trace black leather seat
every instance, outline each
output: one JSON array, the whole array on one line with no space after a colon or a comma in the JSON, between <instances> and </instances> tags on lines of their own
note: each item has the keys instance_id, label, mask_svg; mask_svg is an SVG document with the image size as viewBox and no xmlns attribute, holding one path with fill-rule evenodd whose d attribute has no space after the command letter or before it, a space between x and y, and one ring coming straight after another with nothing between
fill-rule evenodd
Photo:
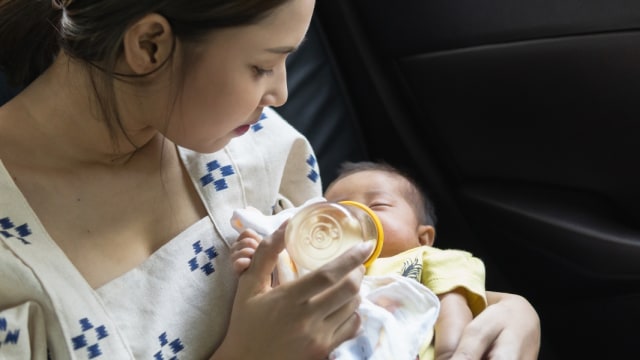
<instances>
[{"instance_id":1,"label":"black leather seat","mask_svg":"<svg viewBox=\"0 0 640 360\"><path fill-rule=\"evenodd\" d=\"M8 85L5 75L1 72L0 73L0 105L4 104L7 101L15 95L18 91L18 89L13 88Z\"/></svg>"},{"instance_id":2,"label":"black leather seat","mask_svg":"<svg viewBox=\"0 0 640 360\"><path fill-rule=\"evenodd\" d=\"M316 152L324 185L326 186L336 175L340 163L346 160L355 161L367 159L368 155L356 117L325 37L320 23L314 18L310 26L306 39L298 51L290 55L288 62L289 99L285 105L276 109L287 120L300 131L308 137Z\"/></svg>"}]
</instances>

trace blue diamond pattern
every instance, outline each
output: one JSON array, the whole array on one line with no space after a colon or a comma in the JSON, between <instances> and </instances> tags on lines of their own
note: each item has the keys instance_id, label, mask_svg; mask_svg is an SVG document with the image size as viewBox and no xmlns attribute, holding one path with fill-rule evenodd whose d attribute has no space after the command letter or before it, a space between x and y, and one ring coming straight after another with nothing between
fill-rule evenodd
<instances>
[{"instance_id":1,"label":"blue diamond pattern","mask_svg":"<svg viewBox=\"0 0 640 360\"><path fill-rule=\"evenodd\" d=\"M206 174L200 178L201 185L204 187L208 185L213 184L216 191L221 191L227 189L228 185L225 178L235 174L235 171L231 165L226 165L222 166L218 160L214 160L206 164L207 175Z\"/></svg>"},{"instance_id":2,"label":"blue diamond pattern","mask_svg":"<svg viewBox=\"0 0 640 360\"><path fill-rule=\"evenodd\" d=\"M262 113L258 121L259 122L257 122L251 126L251 128L254 132L258 132L264 128L262 121L263 120L267 119L267 116L263 113Z\"/></svg>"},{"instance_id":3,"label":"blue diamond pattern","mask_svg":"<svg viewBox=\"0 0 640 360\"><path fill-rule=\"evenodd\" d=\"M79 322L82 332L83 333L71 339L74 350L86 349L89 360L99 357L103 354L99 344L101 340L106 339L109 335L104 325L102 325L95 327L88 318L82 318Z\"/></svg>"},{"instance_id":4,"label":"blue diamond pattern","mask_svg":"<svg viewBox=\"0 0 640 360\"><path fill-rule=\"evenodd\" d=\"M196 241L192 246L194 250L195 256L188 261L191 272L195 271L199 269L208 276L215 272L215 269L213 265L213 261L218 255L217 251L213 246L206 249L203 248L200 241Z\"/></svg>"},{"instance_id":5,"label":"blue diamond pattern","mask_svg":"<svg viewBox=\"0 0 640 360\"><path fill-rule=\"evenodd\" d=\"M13 330L9 329L9 325L7 319L3 317L0 317L0 350L4 346L17 345L19 340L20 333L20 329L15 329Z\"/></svg>"},{"instance_id":6,"label":"blue diamond pattern","mask_svg":"<svg viewBox=\"0 0 640 360\"><path fill-rule=\"evenodd\" d=\"M33 234L27 223L17 226L13 222L8 216L4 218L0 219L0 235L1 235L8 239L10 238L14 238L20 241L26 245L32 244L25 238Z\"/></svg>"},{"instance_id":7,"label":"blue diamond pattern","mask_svg":"<svg viewBox=\"0 0 640 360\"><path fill-rule=\"evenodd\" d=\"M310 168L308 175L307 173L307 178L309 178L312 182L316 183L319 179L319 174L316 167L317 163L316 159L313 155L309 155L309 156L306 161Z\"/></svg>"},{"instance_id":8,"label":"blue diamond pattern","mask_svg":"<svg viewBox=\"0 0 640 360\"><path fill-rule=\"evenodd\" d=\"M179 338L176 339L169 342L167 333L163 332L158 338L162 348L154 354L154 359L159 360L166 360L164 359L173 360L178 360L177 354L183 350L184 350L184 346ZM168 356L164 356L167 352L171 352Z\"/></svg>"}]
</instances>

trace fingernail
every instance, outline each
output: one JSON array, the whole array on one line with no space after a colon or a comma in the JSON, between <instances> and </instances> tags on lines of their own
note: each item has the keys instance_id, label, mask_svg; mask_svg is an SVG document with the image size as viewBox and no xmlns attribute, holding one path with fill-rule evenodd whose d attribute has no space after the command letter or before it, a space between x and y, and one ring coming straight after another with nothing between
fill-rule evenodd
<instances>
[{"instance_id":1,"label":"fingernail","mask_svg":"<svg viewBox=\"0 0 640 360\"><path fill-rule=\"evenodd\" d=\"M363 242L355 246L358 250L359 251L369 254L373 251L373 245L371 242L367 241L368 242Z\"/></svg>"}]
</instances>

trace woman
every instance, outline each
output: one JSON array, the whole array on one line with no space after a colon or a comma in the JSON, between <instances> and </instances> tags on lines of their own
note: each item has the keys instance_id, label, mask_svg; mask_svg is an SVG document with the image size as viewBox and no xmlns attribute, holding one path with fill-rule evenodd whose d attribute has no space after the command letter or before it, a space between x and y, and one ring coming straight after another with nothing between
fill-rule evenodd
<instances>
[{"instance_id":1,"label":"woman","mask_svg":"<svg viewBox=\"0 0 640 360\"><path fill-rule=\"evenodd\" d=\"M288 359L322 359L339 343L354 336L361 321L355 312L367 249L355 249L306 278L271 290L269 278L283 244L281 232L261 244L245 277L236 281L228 254L235 233L227 223L233 209L250 205L269 212L300 203L321 191L318 178L308 175L314 155L306 140L269 108L286 102L285 58L301 44L312 16L314 0L213 0L185 1L73 0L0 0L0 66L19 85L30 84L0 111L0 323L6 331L0 355L51 359L92 358ZM487 351L497 356L536 358L539 344L538 316L525 299L509 294L487 293L490 306L468 326L457 353L462 358L479 358Z\"/></svg>"}]
</instances>

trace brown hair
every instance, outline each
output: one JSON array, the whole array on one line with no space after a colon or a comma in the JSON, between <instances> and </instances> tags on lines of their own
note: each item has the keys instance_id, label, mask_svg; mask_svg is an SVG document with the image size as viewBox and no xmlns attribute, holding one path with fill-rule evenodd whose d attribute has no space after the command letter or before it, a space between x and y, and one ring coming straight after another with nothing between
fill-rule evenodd
<instances>
[{"instance_id":1,"label":"brown hair","mask_svg":"<svg viewBox=\"0 0 640 360\"><path fill-rule=\"evenodd\" d=\"M405 180L406 184L403 195L409 204L413 207L417 218L420 224L435 226L437 220L433 203L426 193L413 178L406 173L384 162L377 162L362 161L358 162L345 162L341 164L337 178L332 181L327 188L337 181L352 174L367 171L379 171L393 175Z\"/></svg>"},{"instance_id":2,"label":"brown hair","mask_svg":"<svg viewBox=\"0 0 640 360\"><path fill-rule=\"evenodd\" d=\"M201 36L215 29L246 25L258 22L276 8L290 0L101 0L0 0L0 71L4 72L11 85L19 87L26 86L49 67L61 49L74 59L84 62L88 67L96 96L110 131L114 135L116 126L122 129L116 106L113 82L119 75L115 73L115 65L123 50L122 43L125 32L132 23L151 13L157 13L165 17L171 25L175 37L186 42L197 42Z\"/></svg>"}]
</instances>

